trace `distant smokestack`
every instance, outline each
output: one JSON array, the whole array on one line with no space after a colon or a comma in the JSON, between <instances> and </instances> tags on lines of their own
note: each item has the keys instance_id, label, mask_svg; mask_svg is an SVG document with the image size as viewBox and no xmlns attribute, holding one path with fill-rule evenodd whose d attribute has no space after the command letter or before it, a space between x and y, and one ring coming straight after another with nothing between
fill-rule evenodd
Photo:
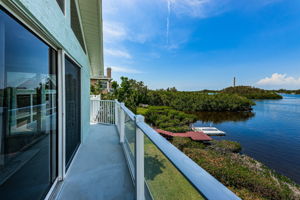
<instances>
[{"instance_id":1,"label":"distant smokestack","mask_svg":"<svg viewBox=\"0 0 300 200\"><path fill-rule=\"evenodd\" d=\"M234 77L233 82L233 87L236 87L236 77Z\"/></svg>"},{"instance_id":2,"label":"distant smokestack","mask_svg":"<svg viewBox=\"0 0 300 200\"><path fill-rule=\"evenodd\" d=\"M109 67L107 69L107 78L111 78L112 69Z\"/></svg>"}]
</instances>

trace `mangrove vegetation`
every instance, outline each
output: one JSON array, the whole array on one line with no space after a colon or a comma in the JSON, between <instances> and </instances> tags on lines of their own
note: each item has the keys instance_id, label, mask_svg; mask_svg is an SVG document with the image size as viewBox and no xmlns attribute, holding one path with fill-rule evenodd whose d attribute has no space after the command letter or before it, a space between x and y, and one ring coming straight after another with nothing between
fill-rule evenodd
<instances>
[{"instance_id":1,"label":"mangrove vegetation","mask_svg":"<svg viewBox=\"0 0 300 200\"><path fill-rule=\"evenodd\" d=\"M157 90L150 90L143 82L130 79L126 77L121 77L121 82L119 85L115 80L112 84L113 92L108 94L102 95L102 99L117 99L120 101L125 103L127 107L136 112L137 107L141 104L148 104L154 106L167 106L180 111L189 112L230 112L251 111L253 105L255 105L253 100L262 99L280 99L283 97L275 91L270 91L248 86L239 86L226 88L220 91L211 90L193 91L195 92L178 91L175 87ZM94 86L90 89L93 94L97 94ZM298 90L293 92L299 92Z\"/></svg>"},{"instance_id":2,"label":"mangrove vegetation","mask_svg":"<svg viewBox=\"0 0 300 200\"><path fill-rule=\"evenodd\" d=\"M153 91L153 90L148 92L148 105L168 106L181 111L188 112L215 111L219 112L220 111L227 111L231 112L242 111L252 111L252 106L256 104L247 98L234 94L208 94L200 92L183 92L175 91L177 92L163 90L159 90Z\"/></svg>"},{"instance_id":3,"label":"mangrove vegetation","mask_svg":"<svg viewBox=\"0 0 300 200\"><path fill-rule=\"evenodd\" d=\"M247 86L238 86L234 87L229 87L224 89L220 91L221 93L230 94L234 94L245 97L249 99L282 99L282 96L278 94L274 91L263 90L263 89Z\"/></svg>"},{"instance_id":4,"label":"mangrove vegetation","mask_svg":"<svg viewBox=\"0 0 300 200\"><path fill-rule=\"evenodd\" d=\"M185 132L190 130L190 124L196 121L197 119L196 115L191 114L187 114L183 112L164 106L150 106L147 108L138 108L136 113L144 115L145 117L146 122L152 126L152 127L162 129L167 131L176 132Z\"/></svg>"}]
</instances>

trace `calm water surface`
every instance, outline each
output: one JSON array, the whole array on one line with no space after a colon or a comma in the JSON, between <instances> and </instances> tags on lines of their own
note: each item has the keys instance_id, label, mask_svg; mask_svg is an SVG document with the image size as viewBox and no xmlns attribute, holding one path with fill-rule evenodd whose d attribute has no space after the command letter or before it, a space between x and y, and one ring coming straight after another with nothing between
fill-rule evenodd
<instances>
[{"instance_id":1,"label":"calm water surface","mask_svg":"<svg viewBox=\"0 0 300 200\"><path fill-rule=\"evenodd\" d=\"M257 101L252 114L213 113L198 113L199 121L194 124L198 126L203 126L212 125L226 132L228 135L221 137L214 137L214 139L223 139L236 141L242 144L243 150L242 152L260 161L271 168L282 174L287 176L296 182L300 184L300 95L282 95L285 97L281 100L271 100Z\"/></svg>"}]
</instances>

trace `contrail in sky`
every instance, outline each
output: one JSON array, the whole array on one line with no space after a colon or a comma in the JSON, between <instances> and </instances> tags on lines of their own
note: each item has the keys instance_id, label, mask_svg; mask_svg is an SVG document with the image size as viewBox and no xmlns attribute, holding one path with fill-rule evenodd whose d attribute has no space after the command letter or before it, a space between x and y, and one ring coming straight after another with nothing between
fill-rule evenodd
<instances>
[{"instance_id":1,"label":"contrail in sky","mask_svg":"<svg viewBox=\"0 0 300 200\"><path fill-rule=\"evenodd\" d=\"M167 42L167 46L169 43L169 32L170 20L171 6L171 0L168 0L167 3L168 10L167 19L166 29L167 29L166 34Z\"/></svg>"}]
</instances>

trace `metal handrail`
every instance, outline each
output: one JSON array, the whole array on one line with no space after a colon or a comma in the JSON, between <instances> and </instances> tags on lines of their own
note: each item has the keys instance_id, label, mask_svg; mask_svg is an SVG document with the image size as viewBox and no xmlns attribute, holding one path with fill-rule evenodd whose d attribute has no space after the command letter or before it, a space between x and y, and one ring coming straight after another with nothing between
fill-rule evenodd
<instances>
[{"instance_id":1,"label":"metal handrail","mask_svg":"<svg viewBox=\"0 0 300 200\"><path fill-rule=\"evenodd\" d=\"M136 115L130 110L124 105L126 104L120 103L121 108L122 108L127 115L131 118L131 120L135 121Z\"/></svg>"}]
</instances>

